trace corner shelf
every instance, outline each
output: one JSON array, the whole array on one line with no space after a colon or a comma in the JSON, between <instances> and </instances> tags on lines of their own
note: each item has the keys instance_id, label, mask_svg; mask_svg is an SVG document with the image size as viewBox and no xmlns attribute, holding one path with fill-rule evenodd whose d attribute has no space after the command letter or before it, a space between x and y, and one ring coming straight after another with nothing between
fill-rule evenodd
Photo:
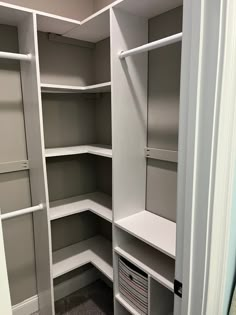
<instances>
[{"instance_id":1,"label":"corner shelf","mask_svg":"<svg viewBox=\"0 0 236 315\"><path fill-rule=\"evenodd\" d=\"M135 315L142 315L137 311L127 302L125 300L118 292L115 297L116 299L126 310L130 312L130 314Z\"/></svg>"},{"instance_id":2,"label":"corner shelf","mask_svg":"<svg viewBox=\"0 0 236 315\"><path fill-rule=\"evenodd\" d=\"M54 279L67 273L89 263L93 264L99 270L107 277L112 281L113 281L112 253L112 243L101 236L96 236L86 240L59 250L53 252L53 277Z\"/></svg>"},{"instance_id":3,"label":"corner shelf","mask_svg":"<svg viewBox=\"0 0 236 315\"><path fill-rule=\"evenodd\" d=\"M56 148L51 148L45 149L45 156L46 158L62 156L74 155L85 154L91 154L105 157L112 158L112 151L111 146L103 145L83 145L79 146L66 147Z\"/></svg>"},{"instance_id":4,"label":"corner shelf","mask_svg":"<svg viewBox=\"0 0 236 315\"><path fill-rule=\"evenodd\" d=\"M59 85L53 84L41 83L41 92L44 93L99 93L110 92L111 90L111 82L106 82L98 84L85 86L77 86Z\"/></svg>"},{"instance_id":5,"label":"corner shelf","mask_svg":"<svg viewBox=\"0 0 236 315\"><path fill-rule=\"evenodd\" d=\"M169 257L163 254L151 247L137 240L133 240L116 247L115 248L115 252L129 261L149 275L155 280L164 286L168 289L173 292L174 290L174 283L175 261Z\"/></svg>"},{"instance_id":6,"label":"corner shelf","mask_svg":"<svg viewBox=\"0 0 236 315\"><path fill-rule=\"evenodd\" d=\"M115 225L134 236L155 248L170 257L175 259L176 245L176 223L170 221L148 211L144 210L135 214L119 220L115 222Z\"/></svg>"},{"instance_id":7,"label":"corner shelf","mask_svg":"<svg viewBox=\"0 0 236 315\"><path fill-rule=\"evenodd\" d=\"M107 221L112 222L112 202L111 197L103 193L95 192L96 193L87 194L55 201L50 203L50 207L49 211L50 219L51 221L78 213L84 212L86 211L90 211L94 213Z\"/></svg>"}]
</instances>

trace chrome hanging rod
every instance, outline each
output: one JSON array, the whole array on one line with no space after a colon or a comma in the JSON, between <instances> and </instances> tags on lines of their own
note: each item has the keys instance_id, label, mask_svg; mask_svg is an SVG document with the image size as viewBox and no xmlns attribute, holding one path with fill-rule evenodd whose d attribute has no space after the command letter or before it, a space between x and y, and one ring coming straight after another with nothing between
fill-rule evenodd
<instances>
[{"instance_id":1,"label":"chrome hanging rod","mask_svg":"<svg viewBox=\"0 0 236 315\"><path fill-rule=\"evenodd\" d=\"M123 51L119 54L119 58L122 59L126 58L126 57L141 53L145 52L158 48L162 47L178 42L182 40L182 32L164 38L147 44L125 51Z\"/></svg>"},{"instance_id":2,"label":"chrome hanging rod","mask_svg":"<svg viewBox=\"0 0 236 315\"><path fill-rule=\"evenodd\" d=\"M8 59L24 61L28 61L32 59L32 55L30 54L22 54L16 53L4 52L0 51L0 58L3 59Z\"/></svg>"},{"instance_id":3,"label":"chrome hanging rod","mask_svg":"<svg viewBox=\"0 0 236 315\"><path fill-rule=\"evenodd\" d=\"M15 211L1 215L1 219L4 220L17 217L23 215L34 212L41 210L45 209L44 208L43 204L38 204L40 205L30 207Z\"/></svg>"}]
</instances>

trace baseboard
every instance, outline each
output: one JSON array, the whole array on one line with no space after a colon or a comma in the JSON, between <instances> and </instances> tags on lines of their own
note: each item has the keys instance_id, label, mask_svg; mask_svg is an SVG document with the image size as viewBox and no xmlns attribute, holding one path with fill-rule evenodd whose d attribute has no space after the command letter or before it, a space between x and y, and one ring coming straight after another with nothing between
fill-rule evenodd
<instances>
[{"instance_id":1,"label":"baseboard","mask_svg":"<svg viewBox=\"0 0 236 315\"><path fill-rule=\"evenodd\" d=\"M12 314L15 315L30 315L38 311L39 307L38 306L38 296L36 295L34 296L29 298L20 303L13 306L12 310Z\"/></svg>"},{"instance_id":2,"label":"baseboard","mask_svg":"<svg viewBox=\"0 0 236 315\"><path fill-rule=\"evenodd\" d=\"M65 281L54 288L54 297L55 301L56 301L92 283L100 278L100 274L96 268L92 268L75 277L71 279ZM37 294L34 296L25 300L22 302L18 304L13 306L12 311L13 315L30 315L39 311L38 298Z\"/></svg>"},{"instance_id":3,"label":"baseboard","mask_svg":"<svg viewBox=\"0 0 236 315\"><path fill-rule=\"evenodd\" d=\"M65 281L58 285L54 287L54 300L56 301L90 284L94 282L100 278L100 274L96 268L92 268L88 270L77 276Z\"/></svg>"}]
</instances>

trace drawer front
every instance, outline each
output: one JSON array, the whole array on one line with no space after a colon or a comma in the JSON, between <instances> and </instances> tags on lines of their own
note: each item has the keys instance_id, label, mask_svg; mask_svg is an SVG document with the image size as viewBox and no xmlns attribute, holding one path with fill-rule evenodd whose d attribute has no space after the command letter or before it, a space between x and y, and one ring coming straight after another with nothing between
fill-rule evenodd
<instances>
[{"instance_id":1,"label":"drawer front","mask_svg":"<svg viewBox=\"0 0 236 315\"><path fill-rule=\"evenodd\" d=\"M140 270L121 257L119 257L119 289L120 293L124 299L136 309L140 314L144 315L148 314L148 277Z\"/></svg>"}]
</instances>

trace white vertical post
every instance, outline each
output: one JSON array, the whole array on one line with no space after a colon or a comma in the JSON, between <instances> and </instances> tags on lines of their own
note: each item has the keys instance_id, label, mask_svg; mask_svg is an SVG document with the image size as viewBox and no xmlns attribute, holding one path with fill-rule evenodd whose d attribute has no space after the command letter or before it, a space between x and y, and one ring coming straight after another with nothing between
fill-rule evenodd
<instances>
[{"instance_id":1,"label":"white vertical post","mask_svg":"<svg viewBox=\"0 0 236 315\"><path fill-rule=\"evenodd\" d=\"M12 315L11 301L10 294L8 278L6 262L3 236L2 227L2 222L0 218L0 314L8 315ZM1 215L1 209L0 211L0 217Z\"/></svg>"}]
</instances>

